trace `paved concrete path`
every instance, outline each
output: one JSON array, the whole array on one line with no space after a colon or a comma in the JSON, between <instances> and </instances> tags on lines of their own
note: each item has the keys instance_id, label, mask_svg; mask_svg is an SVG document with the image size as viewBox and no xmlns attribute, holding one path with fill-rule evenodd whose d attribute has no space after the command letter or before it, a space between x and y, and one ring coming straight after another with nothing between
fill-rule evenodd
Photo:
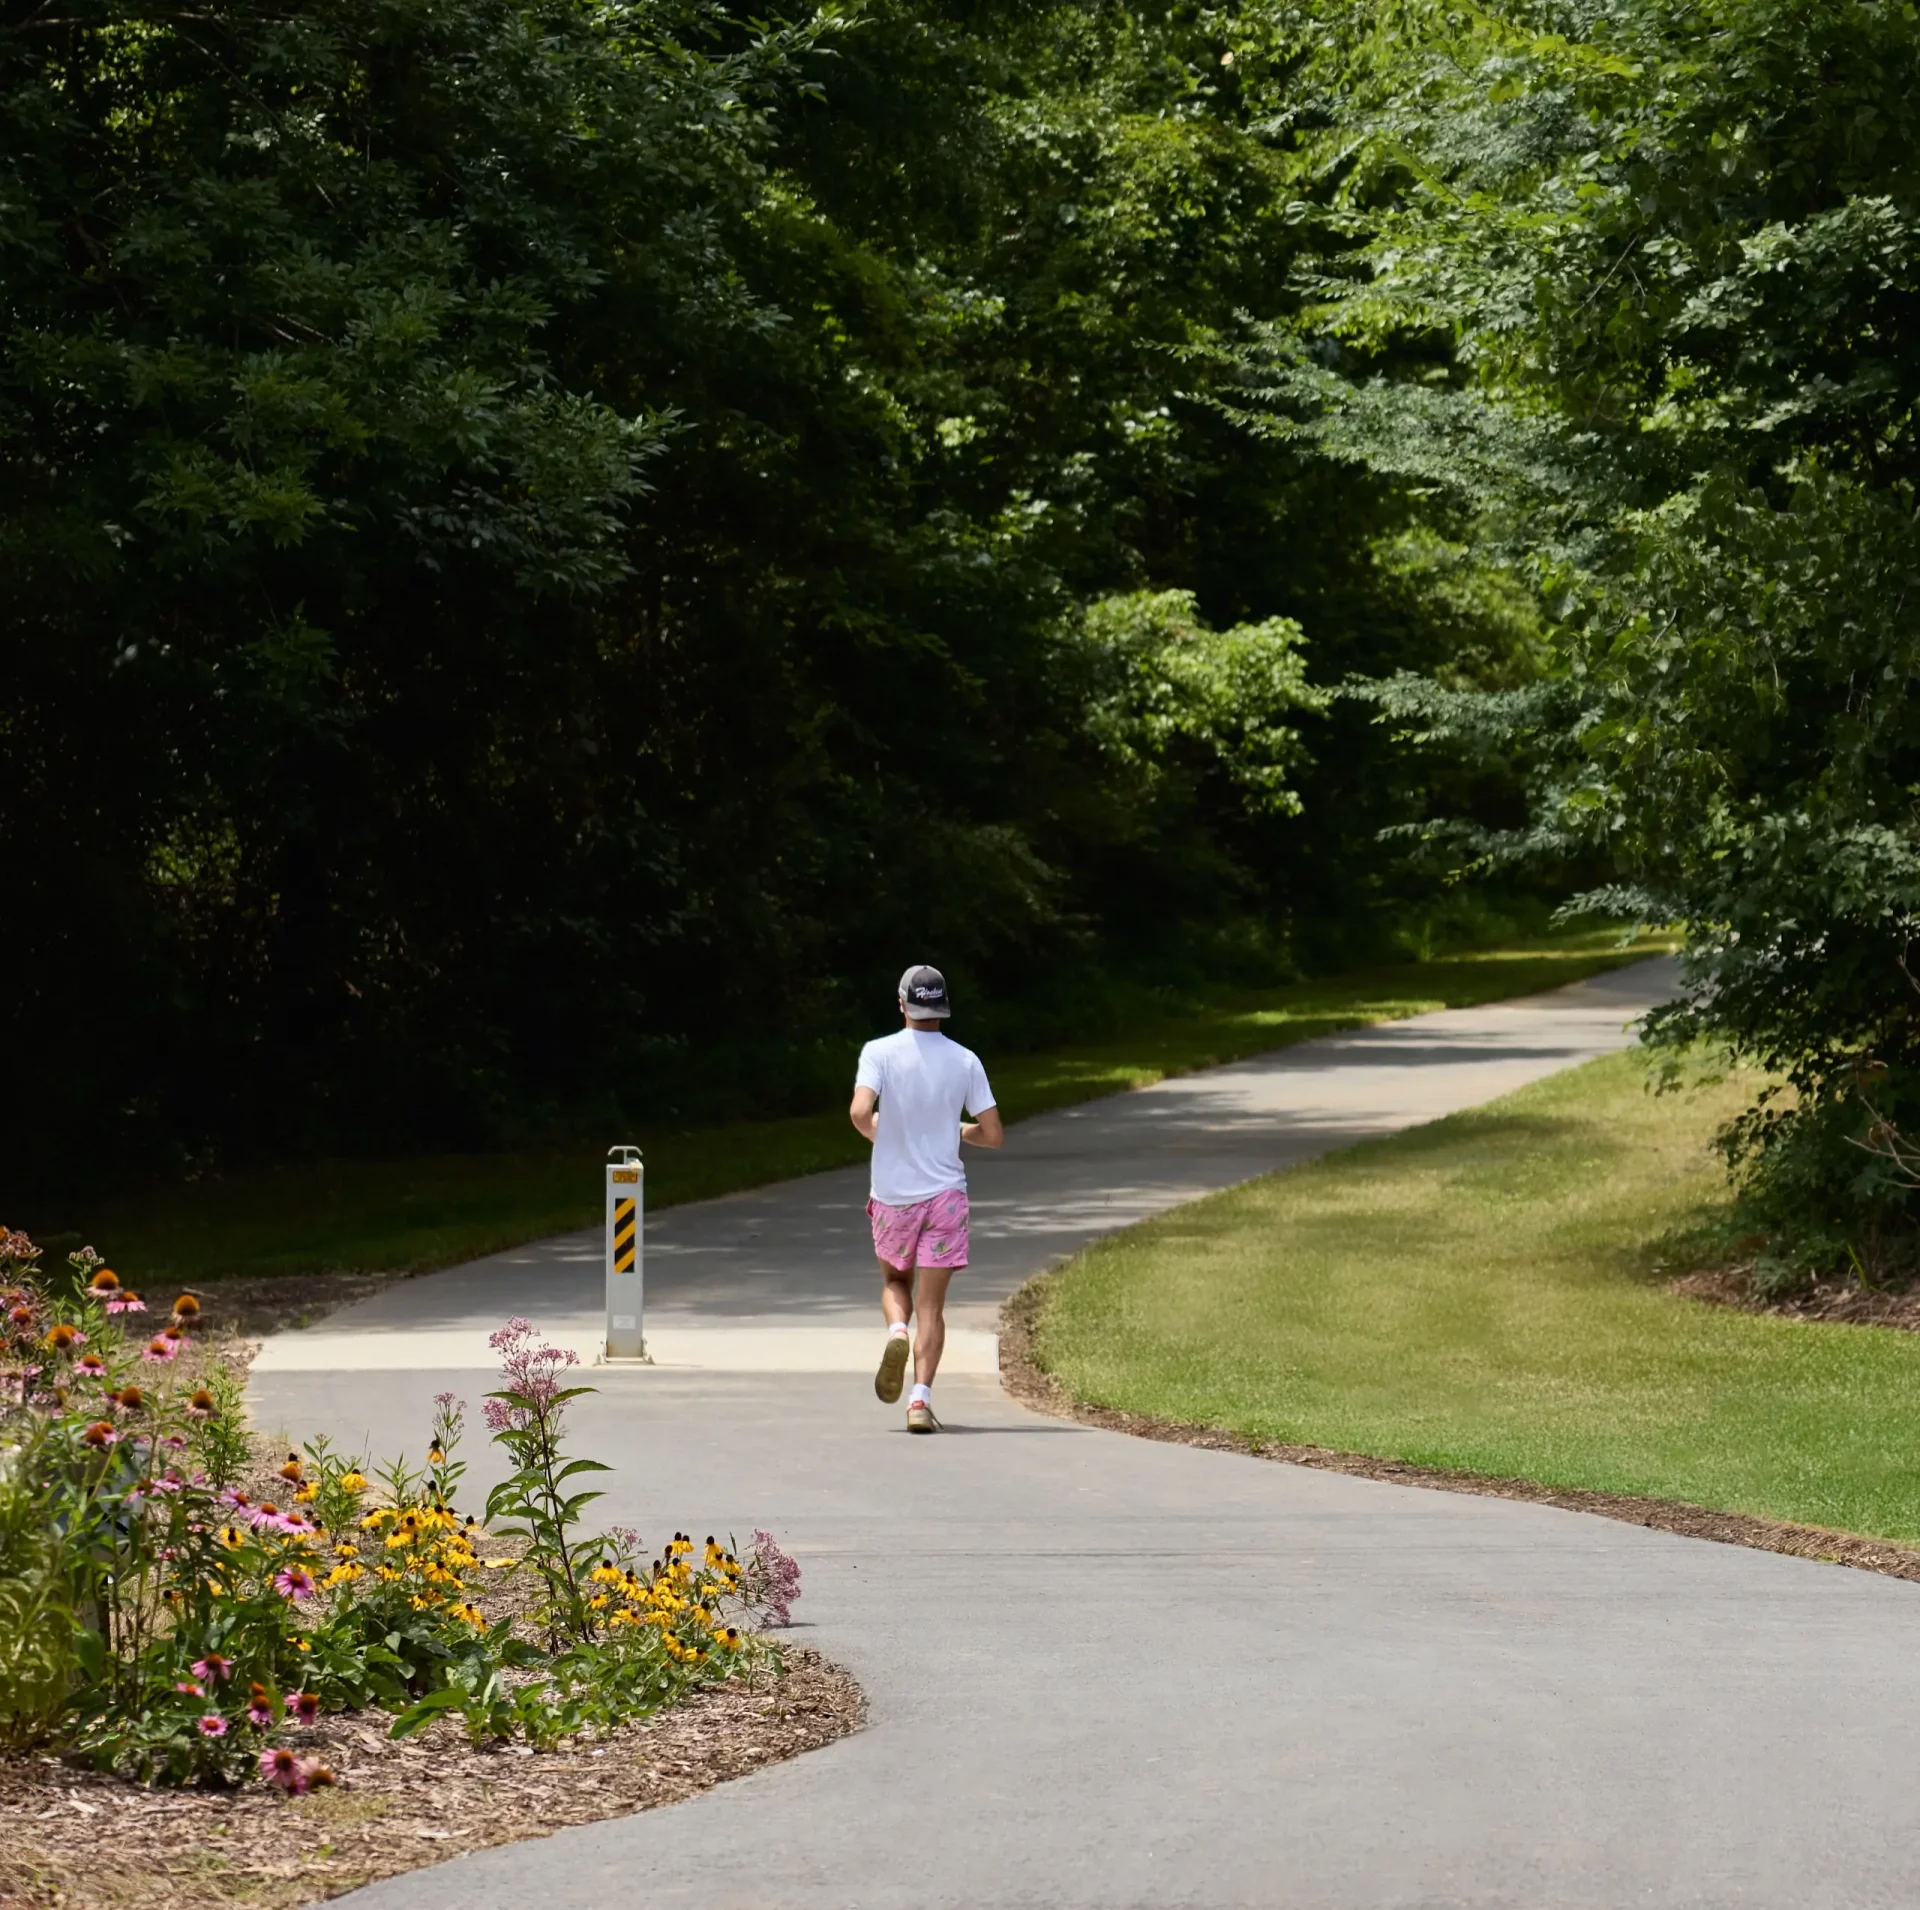
<instances>
[{"instance_id":1,"label":"paved concrete path","mask_svg":"<svg viewBox=\"0 0 1920 1910\"><path fill-rule=\"evenodd\" d=\"M658 1216L649 1243L658 1370L604 1369L576 1413L578 1447L618 1464L604 1512L645 1532L775 1529L807 1568L794 1636L848 1663L870 1693L872 1726L842 1743L676 1807L463 1859L359 1892L353 1903L472 1910L521 1905L1098 1910L1488 1906L1906 1906L1920 1901L1920 1671L1912 1586L1540 1508L1411 1490L1109 1435L1033 1416L1008 1403L991 1376L991 1307L1023 1277L1096 1233L1256 1172L1485 1099L1610 1046L1668 979L1653 963L1529 1002L1437 1015L1331 1040L1018 1125L1002 1158L970 1156L981 1223L963 1365L937 1388L948 1436L911 1441L865 1379L879 1347L856 1177L837 1173ZM409 1283L264 1350L254 1385L262 1425L419 1450L433 1391L483 1389L484 1332L514 1310L585 1344L592 1334L598 1250L575 1238Z\"/></svg>"}]
</instances>

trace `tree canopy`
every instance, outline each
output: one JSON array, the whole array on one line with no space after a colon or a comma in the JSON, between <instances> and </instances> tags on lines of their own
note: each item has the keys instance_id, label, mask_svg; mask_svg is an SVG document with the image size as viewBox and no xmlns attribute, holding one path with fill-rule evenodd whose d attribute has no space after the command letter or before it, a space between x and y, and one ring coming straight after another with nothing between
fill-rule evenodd
<instances>
[{"instance_id":1,"label":"tree canopy","mask_svg":"<svg viewBox=\"0 0 1920 1910\"><path fill-rule=\"evenodd\" d=\"M1496 677L1524 647L1507 605L1429 586L1464 560L1426 527L1411 487L1312 445L1253 439L1218 400L1243 377L1226 348L1302 309L1301 278L1352 241L1312 216L1311 136L1330 123L1323 27L1273 10L874 1L761 15L692 0L242 0L211 12L137 0L75 0L0 13L0 640L8 664L0 838L18 915L4 985L8 1056L37 1087L16 1163L134 1142L183 1162L237 1149L488 1140L702 1071L745 1002L778 1002L780 1053L749 1084L763 1109L812 1090L808 1043L867 1019L905 958L937 954L1007 1032L1045 1007L1061 967L1158 981L1362 948L1440 891L1378 832L1416 815L1433 768L1328 689L1398 667Z\"/></svg>"},{"instance_id":2,"label":"tree canopy","mask_svg":"<svg viewBox=\"0 0 1920 1910\"><path fill-rule=\"evenodd\" d=\"M1909 606L1920 580L1915 520L1920 380L1920 150L1907 104L1920 80L1920 18L1911 7L1840 0L1593 0L1463 16L1407 11L1356 55L1342 198L1362 245L1319 312L1338 369L1270 340L1256 427L1302 433L1379 472L1413 472L1475 518L1474 546L1528 578L1551 617L1551 666L1543 681L1490 702L1408 679L1375 694L1409 724L1529 755L1535 784L1531 828L1499 838L1471 828L1455 836L1489 856L1586 844L1608 853L1616 876L1592 905L1687 925L1686 998L1656 1018L1652 1038L1677 1050L1705 1039L1771 1071L1779 1083L1726 1137L1780 1278L1799 1270L1912 1268L1916 1254L1908 1125L1920 1111L1920 993L1910 963L1920 904L1920 722Z\"/></svg>"},{"instance_id":3,"label":"tree canopy","mask_svg":"<svg viewBox=\"0 0 1920 1910\"><path fill-rule=\"evenodd\" d=\"M1917 293L1914 10L1885 0L1525 0L1466 12L1427 1L1119 5L1110 0L788 0L764 13L713 0L245 0L209 13L141 0L0 7L0 639L7 665L0 839L18 920L4 974L7 1055L35 1092L11 1156L26 1174L129 1143L180 1166L249 1149L480 1143L635 1103L775 1110L815 1098L907 959L939 959L992 1033L1019 1039L1069 996L1337 960L1430 921L1493 878L1687 926L1689 991L1655 1039L1720 1042L1788 1084L1729 1135L1759 1226L1793 1267L1909 1258L1920 1081L1913 640Z\"/></svg>"}]
</instances>

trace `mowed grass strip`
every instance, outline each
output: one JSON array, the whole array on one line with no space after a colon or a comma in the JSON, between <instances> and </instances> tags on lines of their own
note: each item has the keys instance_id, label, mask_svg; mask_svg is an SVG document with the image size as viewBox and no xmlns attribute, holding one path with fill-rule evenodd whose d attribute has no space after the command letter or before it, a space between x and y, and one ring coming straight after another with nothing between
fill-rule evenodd
<instances>
[{"instance_id":1,"label":"mowed grass strip","mask_svg":"<svg viewBox=\"0 0 1920 1910\"><path fill-rule=\"evenodd\" d=\"M867 1155L840 1102L813 1114L699 1127L644 1120L573 1147L383 1159L335 1159L250 1169L190 1186L75 1202L50 1213L0 1215L46 1241L56 1255L85 1238L137 1284L347 1271L425 1271L599 1222L603 1149L612 1141L638 1141L646 1155L646 1199L650 1210L856 1162ZM1558 987L1671 944L1655 936L1623 949L1617 931L1564 933L1519 945L1196 1001L1107 1038L1021 1055L984 1057L1008 1121L1324 1034L1448 1007L1466 1006ZM968 1040L964 1015L955 1016L954 1037ZM855 1052L846 1053L849 1097Z\"/></svg>"},{"instance_id":2,"label":"mowed grass strip","mask_svg":"<svg viewBox=\"0 0 1920 1910\"><path fill-rule=\"evenodd\" d=\"M1655 1264L1660 1240L1699 1226L1725 1198L1724 1172L1708 1141L1750 1087L1735 1080L1677 1095L1649 1095L1642 1060L1630 1052L1574 1069L1479 1109L1209 1197L1091 1248L1053 1278L1035 1342L1038 1359L1081 1401L1278 1440L1556 1485L1651 1496L1884 1538L1920 1540L1920 1336L1872 1328L1806 1324L1713 1308L1668 1292Z\"/></svg>"}]
</instances>

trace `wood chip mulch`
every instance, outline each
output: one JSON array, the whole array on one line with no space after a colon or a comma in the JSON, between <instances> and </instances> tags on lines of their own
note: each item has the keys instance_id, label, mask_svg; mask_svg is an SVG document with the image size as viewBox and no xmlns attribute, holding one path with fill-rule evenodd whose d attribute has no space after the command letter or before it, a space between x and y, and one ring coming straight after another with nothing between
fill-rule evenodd
<instances>
[{"instance_id":1,"label":"wood chip mulch","mask_svg":"<svg viewBox=\"0 0 1920 1910\"><path fill-rule=\"evenodd\" d=\"M1852 1282L1822 1282L1785 1298L1768 1302L1754 1292L1750 1267L1729 1266L1694 1271L1668 1281L1669 1290L1709 1304L1812 1323L1872 1326L1920 1333L1920 1289L1876 1291Z\"/></svg>"},{"instance_id":2,"label":"wood chip mulch","mask_svg":"<svg viewBox=\"0 0 1920 1910\"><path fill-rule=\"evenodd\" d=\"M455 1725L440 1722L398 1745L386 1739L387 1716L373 1711L330 1719L303 1736L337 1774L339 1787L290 1800L261 1784L230 1791L144 1790L37 1755L0 1757L0 1905L6 1910L273 1910L325 1900L374 1881L475 1850L668 1804L848 1735L862 1723L864 1699L853 1678L811 1650L788 1651L785 1672L698 1689L685 1703L641 1722L543 1754L520 1747L475 1752Z\"/></svg>"},{"instance_id":3,"label":"wood chip mulch","mask_svg":"<svg viewBox=\"0 0 1920 1910\"><path fill-rule=\"evenodd\" d=\"M256 1341L275 1332L308 1328L332 1312L416 1276L407 1272L335 1272L289 1276L252 1276L229 1278L187 1288L201 1301L210 1320L239 1339Z\"/></svg>"},{"instance_id":4,"label":"wood chip mulch","mask_svg":"<svg viewBox=\"0 0 1920 1910\"><path fill-rule=\"evenodd\" d=\"M1633 1495L1551 1487L1533 1481L1442 1469L1312 1446L1265 1440L1217 1427L1195 1425L1079 1402L1034 1360L1033 1337L1054 1275L1041 1275L1019 1290L1002 1306L1000 1347L1001 1380L1008 1394L1032 1409L1105 1430L1407 1486L1539 1504L1596 1515L1684 1536L1774 1552L1920 1582L1920 1550L1888 1541Z\"/></svg>"}]
</instances>

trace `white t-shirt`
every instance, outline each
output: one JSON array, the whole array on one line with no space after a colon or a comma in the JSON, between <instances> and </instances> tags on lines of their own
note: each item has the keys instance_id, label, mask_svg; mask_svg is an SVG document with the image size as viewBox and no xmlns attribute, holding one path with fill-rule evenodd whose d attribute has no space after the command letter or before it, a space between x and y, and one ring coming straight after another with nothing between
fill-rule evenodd
<instances>
[{"instance_id":1,"label":"white t-shirt","mask_svg":"<svg viewBox=\"0 0 1920 1910\"><path fill-rule=\"evenodd\" d=\"M887 1206L906 1206L967 1185L958 1135L963 1113L976 1117L996 1104L979 1058L941 1033L902 1028L898 1033L865 1044L859 1058L855 1086L873 1089L880 1098L877 1138L872 1150L871 1196Z\"/></svg>"}]
</instances>

